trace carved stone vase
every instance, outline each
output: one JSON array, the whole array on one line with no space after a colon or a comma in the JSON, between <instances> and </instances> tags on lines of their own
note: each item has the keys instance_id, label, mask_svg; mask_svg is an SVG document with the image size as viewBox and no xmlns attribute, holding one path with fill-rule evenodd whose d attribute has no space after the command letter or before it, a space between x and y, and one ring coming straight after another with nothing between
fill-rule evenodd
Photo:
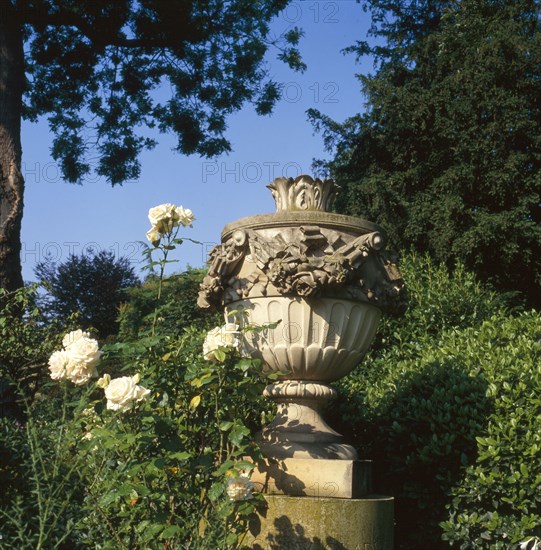
<instances>
[{"instance_id":1,"label":"carved stone vase","mask_svg":"<svg viewBox=\"0 0 541 550\"><path fill-rule=\"evenodd\" d=\"M222 243L210 252L210 270L202 283L199 306L223 308L242 324L264 329L244 332L246 346L251 356L261 358L268 372L279 373L277 380L266 387L263 394L277 402L277 416L258 436L258 441L264 455L272 459L332 459L355 460L358 454L322 418L322 410L337 392L328 384L346 375L361 361L373 338L383 310L400 310L404 304L402 279L397 267L384 252L386 237L383 229L365 220L329 212L333 199L340 188L331 180L322 181L305 175L294 179L278 178L269 185L278 209L275 213L247 217L226 225L222 233Z\"/></svg>"}]
</instances>

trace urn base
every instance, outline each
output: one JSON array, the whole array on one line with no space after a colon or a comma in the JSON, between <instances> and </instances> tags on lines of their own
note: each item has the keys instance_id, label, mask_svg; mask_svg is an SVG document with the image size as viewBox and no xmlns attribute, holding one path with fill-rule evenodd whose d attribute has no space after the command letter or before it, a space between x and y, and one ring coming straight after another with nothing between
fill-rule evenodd
<instances>
[{"instance_id":1,"label":"urn base","mask_svg":"<svg viewBox=\"0 0 541 550\"><path fill-rule=\"evenodd\" d=\"M331 428L322 417L322 411L330 400L335 397L336 391L326 384L296 380L287 380L268 385L264 391L264 395L277 402L277 413L273 421L256 435L256 440L262 452L266 457L274 459L324 459L357 460L357 452L353 447L345 443L342 436Z\"/></svg>"}]
</instances>

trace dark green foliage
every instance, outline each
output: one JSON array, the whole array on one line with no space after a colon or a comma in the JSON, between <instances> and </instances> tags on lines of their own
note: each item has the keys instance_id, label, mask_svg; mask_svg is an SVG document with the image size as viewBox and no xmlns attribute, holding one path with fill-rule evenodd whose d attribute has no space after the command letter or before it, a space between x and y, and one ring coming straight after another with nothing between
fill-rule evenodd
<instances>
[{"instance_id":1,"label":"dark green foliage","mask_svg":"<svg viewBox=\"0 0 541 550\"><path fill-rule=\"evenodd\" d=\"M336 411L344 420L343 426L335 425L353 441L363 457L374 459L377 491L396 496L397 542L404 549L446 548L439 523L451 517L446 529L448 539L465 544L464 548L493 548L494 541L502 539L502 548L517 548L511 544L535 534L541 522L538 497L535 491L541 472L541 449L539 431L541 379L538 366L541 355L541 316L536 313L512 315L506 312L496 294L487 291L461 266L451 275L425 257L406 256L402 263L404 278L409 284L410 308L403 319L386 319L376 346L358 369L340 383L341 399ZM501 529L485 519L495 512L501 516ZM486 454L493 440L498 441L497 452ZM523 478L511 481L517 470Z\"/></svg>"},{"instance_id":2,"label":"dark green foliage","mask_svg":"<svg viewBox=\"0 0 541 550\"><path fill-rule=\"evenodd\" d=\"M170 334L181 335L186 327L194 323L201 328L209 328L220 323L219 315L205 311L197 306L197 297L199 290L199 286L205 274L205 269L191 268L184 272L172 275L163 281L160 301L156 297L158 292L159 280L156 276L150 276L141 286L130 288L129 293L129 300L121 309L119 320L120 324L119 337L125 340L132 340L137 338L140 333L152 325L156 308L158 317L157 328Z\"/></svg>"},{"instance_id":3,"label":"dark green foliage","mask_svg":"<svg viewBox=\"0 0 541 550\"><path fill-rule=\"evenodd\" d=\"M461 549L488 548L492 549L515 548L517 543L533 536L541 537L541 370L541 315L532 312L513 319L497 319L482 326L480 330L468 335L471 343L466 355L473 357L467 363L467 367L476 369L478 362L482 364L480 371L488 382L487 397L492 402L493 410L486 429L477 436L477 460L470 464L461 482L453 488L450 518L443 525L446 540L460 544Z\"/></svg>"},{"instance_id":4,"label":"dark green foliage","mask_svg":"<svg viewBox=\"0 0 541 550\"><path fill-rule=\"evenodd\" d=\"M21 410L18 404L16 389L10 384L8 380L16 380L25 387L27 394L31 396L35 392L46 376L46 366L48 358L58 343L58 323L54 321L47 325L47 319L44 313L38 306L38 290L37 285L9 293L0 288L0 416L20 417ZM65 326L71 328L72 319L67 318L63 321Z\"/></svg>"},{"instance_id":5,"label":"dark green foliage","mask_svg":"<svg viewBox=\"0 0 541 550\"><path fill-rule=\"evenodd\" d=\"M66 414L66 408L59 391L51 385L47 388L41 387L43 394L25 409L26 414L23 422L7 418L0 418L0 481L2 488L0 496L0 515L2 526L2 536L0 548L74 548L73 530L83 512L80 505L83 495L81 468L83 464L82 457L74 454L74 449L81 435L73 421Z\"/></svg>"},{"instance_id":6,"label":"dark green foliage","mask_svg":"<svg viewBox=\"0 0 541 550\"><path fill-rule=\"evenodd\" d=\"M79 327L84 329L93 328L102 339L117 334L119 326L118 321L119 309L128 297L128 288L139 286L139 281L128 259L115 257L111 251L100 251L93 254L72 255L65 261L57 265L49 260L40 261L35 268L35 275L43 284L47 292L40 302L49 319L55 319L62 323L75 313L78 317Z\"/></svg>"},{"instance_id":7,"label":"dark green foliage","mask_svg":"<svg viewBox=\"0 0 541 550\"><path fill-rule=\"evenodd\" d=\"M373 47L362 41L348 50L358 55L374 54L377 68L372 76L359 76L366 99L366 111L339 125L315 110L309 113L316 127L323 130L327 146L336 157L326 166L345 190L338 202L339 211L368 217L384 226L396 248L424 251L450 266L461 260L482 279L491 281L499 290L523 292L531 306L541 307L541 130L541 31L540 26L541 2L535 1L506 2L493 0L437 1L426 0L390 2L374 0L365 2L373 17L372 33L378 40Z\"/></svg>"},{"instance_id":8,"label":"dark green foliage","mask_svg":"<svg viewBox=\"0 0 541 550\"><path fill-rule=\"evenodd\" d=\"M433 261L427 254L421 255L411 252L404 255L400 263L400 268L407 282L408 300L408 307L403 316L398 319L383 317L371 350L377 350L396 346L400 348L422 337L438 337L445 330L475 326L494 315L501 313L507 303L506 297L489 289L486 285L481 285L474 275L465 269L464 265L459 263L450 275L446 267Z\"/></svg>"},{"instance_id":9,"label":"dark green foliage","mask_svg":"<svg viewBox=\"0 0 541 550\"><path fill-rule=\"evenodd\" d=\"M69 438L69 446L59 447L59 435L68 429L69 422L62 404L61 392L56 385L49 384L47 361L52 352L58 348L61 336L58 322L46 323L46 317L37 305L37 285L8 293L0 288L0 488L0 517L1 531L0 548L17 547L22 549L39 547L40 537L48 530L51 548L69 538L69 533L76 520L75 515L79 509L72 507L72 496L79 492L76 481L78 474L71 466L72 459L71 446L73 439ZM33 436L39 432L39 450ZM65 326L70 328L69 319L65 319ZM10 514L10 522L4 514Z\"/></svg>"},{"instance_id":10,"label":"dark green foliage","mask_svg":"<svg viewBox=\"0 0 541 550\"><path fill-rule=\"evenodd\" d=\"M141 128L145 126L178 135L177 151L187 154L215 155L231 149L224 136L227 115L239 110L245 102L252 102L260 114L268 114L279 95L277 84L271 80L263 63L264 56L271 43L279 48L279 58L298 71L304 68L296 49L301 33L296 29L273 41L268 38L269 22L288 4L287 0L230 1L216 0L147 0L99 1L40 0L31 2L15 2L18 16L25 26L27 47L26 70L28 77L25 115L32 120L47 114L54 136L52 155L60 163L64 177L75 183L91 170L88 154L90 140L96 144L98 160L97 173L106 176L114 185L139 176L139 152L156 144Z\"/></svg>"}]
</instances>

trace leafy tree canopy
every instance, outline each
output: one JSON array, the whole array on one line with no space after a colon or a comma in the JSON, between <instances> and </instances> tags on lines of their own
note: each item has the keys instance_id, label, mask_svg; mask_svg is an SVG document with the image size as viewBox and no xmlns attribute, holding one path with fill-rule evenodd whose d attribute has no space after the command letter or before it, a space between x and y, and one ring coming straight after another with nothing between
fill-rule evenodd
<instances>
[{"instance_id":1,"label":"leafy tree canopy","mask_svg":"<svg viewBox=\"0 0 541 550\"><path fill-rule=\"evenodd\" d=\"M216 155L230 150L231 146L225 135L228 115L237 111L247 102L254 104L258 114L269 114L280 95L280 85L270 77L265 55L270 46L276 46L278 58L297 71L305 68L296 47L302 32L294 27L278 38L271 35L269 24L287 5L290 0L3 0L0 4L0 286L12 290L22 286L20 258L20 236L23 207L24 181L21 172L21 118L37 121L40 116L47 116L53 136L52 153L67 181L78 182L93 169L114 185L140 176L139 154L156 143L148 129L172 133L178 138L176 149L183 154Z\"/></svg>"},{"instance_id":2,"label":"leafy tree canopy","mask_svg":"<svg viewBox=\"0 0 541 550\"><path fill-rule=\"evenodd\" d=\"M118 333L119 326L117 321L120 305L127 300L129 288L139 285L139 281L128 259L124 258L115 258L111 251L101 251L94 254L72 255L63 263L57 264L49 260L40 261L36 266L35 274L45 286L47 293L41 300L43 308L49 318L64 322L73 314L79 314L79 327L95 329L102 338Z\"/></svg>"},{"instance_id":3,"label":"leafy tree canopy","mask_svg":"<svg viewBox=\"0 0 541 550\"><path fill-rule=\"evenodd\" d=\"M327 147L335 153L331 162L318 164L329 171L345 189L338 203L339 211L365 216L386 226L395 247L428 251L434 258L453 266L459 259L484 279L507 291L523 291L532 306L541 306L541 130L541 32L539 20L541 1L465 0L461 2L423 0L391 2L377 0L365 2L373 17L372 33L376 38L374 46L361 41L347 50L360 56L371 54L375 59L375 73L359 77L366 100L366 110L340 125L314 109L309 114L316 128L323 131Z\"/></svg>"},{"instance_id":4,"label":"leafy tree canopy","mask_svg":"<svg viewBox=\"0 0 541 550\"><path fill-rule=\"evenodd\" d=\"M52 153L61 163L64 176L70 181L76 181L91 169L85 155L94 144L99 155L98 171L114 184L139 175L138 153L145 147L151 147L156 143L139 130L143 125L178 134L177 150L182 153L198 153L207 157L230 150L230 143L223 137L227 115L239 109L245 101L253 101L259 114L268 114L279 95L279 86L267 78L263 58L269 45L269 21L287 5L287 0L258 1L186 0L101 1L91 0L27 0L14 3L25 26L27 87L25 116L34 121L40 115L48 115L50 126L55 136ZM279 57L296 69L303 67L295 47L301 34L296 28L281 39ZM165 82L170 93L163 95Z\"/></svg>"}]
</instances>

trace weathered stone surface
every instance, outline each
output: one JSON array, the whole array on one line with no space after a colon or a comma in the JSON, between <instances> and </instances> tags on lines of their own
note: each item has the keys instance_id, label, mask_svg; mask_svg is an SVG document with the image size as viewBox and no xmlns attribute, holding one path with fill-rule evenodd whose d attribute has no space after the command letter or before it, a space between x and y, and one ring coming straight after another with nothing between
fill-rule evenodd
<instances>
[{"instance_id":1,"label":"weathered stone surface","mask_svg":"<svg viewBox=\"0 0 541 550\"><path fill-rule=\"evenodd\" d=\"M265 461L257 464L256 469L251 472L250 478L254 485L254 490L268 494L283 494L291 496L306 496L330 498L359 498L367 495L372 491L371 482L371 461L347 460L305 459L286 459L275 462Z\"/></svg>"},{"instance_id":2,"label":"weathered stone surface","mask_svg":"<svg viewBox=\"0 0 541 550\"><path fill-rule=\"evenodd\" d=\"M383 310L401 310L405 304L405 291L401 275L391 256L385 252L386 236L382 228L371 222L328 212L339 187L331 180L320 180L303 175L293 179L278 178L269 185L276 202L277 212L238 220L226 226L222 234L222 242L210 252L210 268L202 283L198 302L200 306L224 308L228 321L241 327L244 352L251 356L262 359L265 369L279 375L277 381L265 388L265 394L277 403L277 417L255 437L265 457L277 459L333 459L351 461L357 458L357 452L323 420L322 410L336 392L327 384L346 375L361 361L373 338Z\"/></svg>"},{"instance_id":3,"label":"weathered stone surface","mask_svg":"<svg viewBox=\"0 0 541 550\"><path fill-rule=\"evenodd\" d=\"M281 177L277 178L267 186L271 191L276 204L277 211L329 211L335 196L340 192L340 187L331 179L322 180L305 175L302 175L294 179Z\"/></svg>"},{"instance_id":4,"label":"weathered stone surface","mask_svg":"<svg viewBox=\"0 0 541 550\"><path fill-rule=\"evenodd\" d=\"M250 531L243 543L254 550L393 550L393 501L392 497L374 496L357 499L342 499L269 495L265 497L267 507L253 517L250 526Z\"/></svg>"},{"instance_id":5,"label":"weathered stone surface","mask_svg":"<svg viewBox=\"0 0 541 550\"><path fill-rule=\"evenodd\" d=\"M279 380L296 380L328 382L340 379L360 363L374 336L381 317L381 309L367 303L333 298L292 299L284 296L274 296L248 299L235 302L226 308L226 315L230 311L243 311L229 317L242 326L253 327L264 327L271 322L280 322L273 328L246 332L244 338L247 346L246 351L250 356L262 359L267 371L283 373Z\"/></svg>"}]
</instances>

